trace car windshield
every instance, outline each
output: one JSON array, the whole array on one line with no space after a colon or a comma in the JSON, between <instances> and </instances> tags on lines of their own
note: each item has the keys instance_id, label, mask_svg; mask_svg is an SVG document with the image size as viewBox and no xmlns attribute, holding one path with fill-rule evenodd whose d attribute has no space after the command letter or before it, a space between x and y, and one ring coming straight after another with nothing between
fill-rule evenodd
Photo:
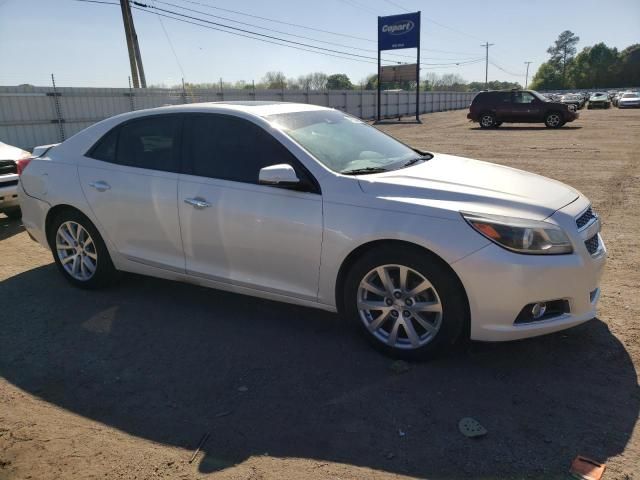
<instances>
[{"instance_id":1,"label":"car windshield","mask_svg":"<svg viewBox=\"0 0 640 480\"><path fill-rule=\"evenodd\" d=\"M627 93L625 94L624 94L622 98L633 98L638 96L637 94L631 93Z\"/></svg>"},{"instance_id":2,"label":"car windshield","mask_svg":"<svg viewBox=\"0 0 640 480\"><path fill-rule=\"evenodd\" d=\"M428 159L407 146L356 118L336 110L315 110L271 115L264 117L272 124L283 131L307 150L319 161L333 171L349 174L366 174L398 169L424 159Z\"/></svg>"}]
</instances>

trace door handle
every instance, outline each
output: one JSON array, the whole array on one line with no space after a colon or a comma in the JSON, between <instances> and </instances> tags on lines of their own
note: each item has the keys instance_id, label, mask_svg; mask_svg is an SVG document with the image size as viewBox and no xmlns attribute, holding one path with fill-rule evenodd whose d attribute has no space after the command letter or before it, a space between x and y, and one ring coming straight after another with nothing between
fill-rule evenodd
<instances>
[{"instance_id":1,"label":"door handle","mask_svg":"<svg viewBox=\"0 0 640 480\"><path fill-rule=\"evenodd\" d=\"M183 201L197 209L203 209L211 206L211 203L201 198L187 198Z\"/></svg>"},{"instance_id":2,"label":"door handle","mask_svg":"<svg viewBox=\"0 0 640 480\"><path fill-rule=\"evenodd\" d=\"M89 183L90 186L101 192L111 189L111 186L107 183L103 181L95 181Z\"/></svg>"}]
</instances>

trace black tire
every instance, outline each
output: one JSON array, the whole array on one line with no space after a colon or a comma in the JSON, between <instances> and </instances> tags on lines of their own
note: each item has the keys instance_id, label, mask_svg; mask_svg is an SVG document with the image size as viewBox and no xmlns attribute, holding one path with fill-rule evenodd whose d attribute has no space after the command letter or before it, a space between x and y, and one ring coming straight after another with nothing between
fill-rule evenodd
<instances>
[{"instance_id":1,"label":"black tire","mask_svg":"<svg viewBox=\"0 0 640 480\"><path fill-rule=\"evenodd\" d=\"M419 248L385 246L368 251L353 264L346 276L340 312L348 321L354 324L374 348L390 357L414 360L426 360L450 351L469 322L469 309L466 295L462 286L456 276L439 258ZM386 343L369 330L358 308L359 289L361 281L373 270L384 265L403 265L417 272L430 282L437 293L442 309L440 327L426 344L411 348L393 347ZM390 317L381 326L391 327L388 323L394 323L394 319ZM405 327L401 327L404 335L408 339Z\"/></svg>"},{"instance_id":2,"label":"black tire","mask_svg":"<svg viewBox=\"0 0 640 480\"><path fill-rule=\"evenodd\" d=\"M560 128L565 123L563 117L561 113L556 111L551 111L546 114L544 121L546 127L551 128Z\"/></svg>"},{"instance_id":3,"label":"black tire","mask_svg":"<svg viewBox=\"0 0 640 480\"><path fill-rule=\"evenodd\" d=\"M16 220L21 219L22 215L21 209L18 207L14 207L16 208L11 208L6 210L3 212L9 219Z\"/></svg>"},{"instance_id":4,"label":"black tire","mask_svg":"<svg viewBox=\"0 0 640 480\"><path fill-rule=\"evenodd\" d=\"M588 110L593 109L593 107L590 103L587 107Z\"/></svg>"},{"instance_id":5,"label":"black tire","mask_svg":"<svg viewBox=\"0 0 640 480\"><path fill-rule=\"evenodd\" d=\"M76 210L69 209L59 213L52 219L47 232L47 238L57 267L69 283L76 287L87 289L96 289L108 286L114 283L118 277L118 273L113 264L105 244L101 236L91 221L83 214ZM74 222L78 224L88 232L95 246L95 253L97 256L95 271L91 277L85 280L80 280L73 277L66 271L56 250L56 235L59 228L64 222Z\"/></svg>"},{"instance_id":6,"label":"black tire","mask_svg":"<svg viewBox=\"0 0 640 480\"><path fill-rule=\"evenodd\" d=\"M494 114L489 112L485 112L480 115L479 120L480 127L484 129L495 128L497 122Z\"/></svg>"}]
</instances>

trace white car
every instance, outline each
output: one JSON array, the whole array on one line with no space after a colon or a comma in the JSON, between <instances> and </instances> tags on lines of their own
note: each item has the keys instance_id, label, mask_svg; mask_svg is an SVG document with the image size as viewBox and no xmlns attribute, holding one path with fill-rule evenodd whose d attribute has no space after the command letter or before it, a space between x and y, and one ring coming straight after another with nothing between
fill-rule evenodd
<instances>
[{"instance_id":1,"label":"white car","mask_svg":"<svg viewBox=\"0 0 640 480\"><path fill-rule=\"evenodd\" d=\"M232 102L172 106L128 113L99 122L30 161L20 181L24 225L36 240L51 250L62 275L75 286L93 288L110 283L118 270L189 282L248 295L334 311L355 322L376 347L400 358L425 358L447 349L461 335L484 341L512 340L558 331L594 318L606 253L600 234L600 221L586 197L562 183L522 171L475 160L414 150L354 117L333 109L292 103Z\"/></svg>"},{"instance_id":2,"label":"white car","mask_svg":"<svg viewBox=\"0 0 640 480\"><path fill-rule=\"evenodd\" d=\"M640 93L636 92L626 92L621 95L617 102L618 108L640 108Z\"/></svg>"},{"instance_id":3,"label":"white car","mask_svg":"<svg viewBox=\"0 0 640 480\"><path fill-rule=\"evenodd\" d=\"M19 177L18 172L22 164L22 160L32 156L29 152L13 146L0 142L0 213L3 213L11 219L16 219L20 218L21 212L19 205L17 190L18 181Z\"/></svg>"}]
</instances>

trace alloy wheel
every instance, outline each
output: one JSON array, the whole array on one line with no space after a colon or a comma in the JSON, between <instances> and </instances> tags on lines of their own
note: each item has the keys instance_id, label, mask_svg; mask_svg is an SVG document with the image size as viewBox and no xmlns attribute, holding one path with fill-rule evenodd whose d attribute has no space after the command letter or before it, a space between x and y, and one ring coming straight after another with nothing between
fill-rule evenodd
<instances>
[{"instance_id":1,"label":"alloy wheel","mask_svg":"<svg viewBox=\"0 0 640 480\"><path fill-rule=\"evenodd\" d=\"M556 127L559 125L561 121L559 115L555 114L550 114L547 118L547 124L552 127Z\"/></svg>"},{"instance_id":2,"label":"alloy wheel","mask_svg":"<svg viewBox=\"0 0 640 480\"><path fill-rule=\"evenodd\" d=\"M481 122L482 126L486 127L490 127L493 126L494 122L493 117L490 115L484 115L483 117L482 115Z\"/></svg>"},{"instance_id":3,"label":"alloy wheel","mask_svg":"<svg viewBox=\"0 0 640 480\"><path fill-rule=\"evenodd\" d=\"M88 231L78 223L73 221L68 221L61 224L56 232L55 245L57 256L66 272L73 278L80 281L86 281L92 278L96 271L98 259L97 252L95 244Z\"/></svg>"},{"instance_id":4,"label":"alloy wheel","mask_svg":"<svg viewBox=\"0 0 640 480\"><path fill-rule=\"evenodd\" d=\"M383 265L371 270L360 282L357 293L357 307L361 320L373 336L390 347L402 349L414 349L424 346L433 340L441 327L443 307L439 296L433 285L421 274L415 270L403 265Z\"/></svg>"}]
</instances>

